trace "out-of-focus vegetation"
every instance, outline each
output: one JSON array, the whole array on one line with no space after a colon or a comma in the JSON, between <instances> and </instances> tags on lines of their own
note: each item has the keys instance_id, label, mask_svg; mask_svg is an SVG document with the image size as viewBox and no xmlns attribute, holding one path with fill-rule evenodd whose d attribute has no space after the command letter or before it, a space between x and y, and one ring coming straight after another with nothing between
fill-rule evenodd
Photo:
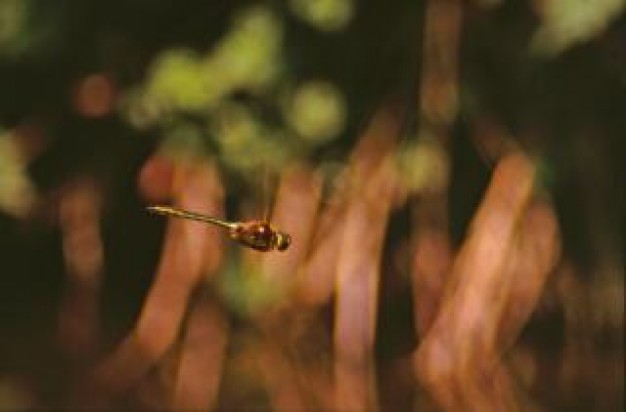
<instances>
[{"instance_id":1,"label":"out-of-focus vegetation","mask_svg":"<svg viewBox=\"0 0 626 412\"><path fill-rule=\"evenodd\" d=\"M394 1L312 0L224 2L188 1L80 1L0 0L0 399L0 409L82 408L208 410L528 410L623 410L624 400L624 334L623 191L617 175L622 170L620 144L626 131L626 3L622 0ZM263 255L239 248L216 229L147 215L144 206L162 202L235 220L265 218L293 236L289 252Z\"/></svg>"}]
</instances>

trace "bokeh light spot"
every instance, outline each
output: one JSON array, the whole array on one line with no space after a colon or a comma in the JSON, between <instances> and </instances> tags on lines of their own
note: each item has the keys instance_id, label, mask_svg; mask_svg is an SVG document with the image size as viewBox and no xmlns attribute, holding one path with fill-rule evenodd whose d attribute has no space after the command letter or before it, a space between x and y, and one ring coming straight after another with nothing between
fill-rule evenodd
<instances>
[{"instance_id":1,"label":"bokeh light spot","mask_svg":"<svg viewBox=\"0 0 626 412\"><path fill-rule=\"evenodd\" d=\"M27 174L25 161L17 145L15 137L12 133L3 133L0 129L0 210L14 216L21 217L26 215L35 202L37 194L35 189Z\"/></svg>"},{"instance_id":2,"label":"bokeh light spot","mask_svg":"<svg viewBox=\"0 0 626 412\"><path fill-rule=\"evenodd\" d=\"M334 31L342 29L346 27L352 19L354 12L354 0L291 0L290 5L292 12L298 17L320 30L327 31Z\"/></svg>"},{"instance_id":3,"label":"bokeh light spot","mask_svg":"<svg viewBox=\"0 0 626 412\"><path fill-rule=\"evenodd\" d=\"M301 86L295 92L286 108L286 116L294 129L303 139L312 143L324 143L337 137L343 129L345 123L346 111L344 98L338 90L330 83L318 81L312 81Z\"/></svg>"},{"instance_id":4,"label":"bokeh light spot","mask_svg":"<svg viewBox=\"0 0 626 412\"><path fill-rule=\"evenodd\" d=\"M400 172L400 180L410 192L416 193L423 192L437 192L446 186L448 181L448 161L445 153L440 145L425 138L423 141L408 145L399 150L397 155L398 165Z\"/></svg>"},{"instance_id":5,"label":"bokeh light spot","mask_svg":"<svg viewBox=\"0 0 626 412\"><path fill-rule=\"evenodd\" d=\"M101 117L110 113L113 107L116 96L115 88L112 80L104 74L91 74L80 80L77 85L74 97L74 105L77 111L84 116L89 117Z\"/></svg>"},{"instance_id":6,"label":"bokeh light spot","mask_svg":"<svg viewBox=\"0 0 626 412\"><path fill-rule=\"evenodd\" d=\"M623 12L626 5L626 1L622 0L536 0L532 2L542 22L534 36L531 46L535 53L548 55L557 54L575 44L589 40L601 32L616 18Z\"/></svg>"}]
</instances>

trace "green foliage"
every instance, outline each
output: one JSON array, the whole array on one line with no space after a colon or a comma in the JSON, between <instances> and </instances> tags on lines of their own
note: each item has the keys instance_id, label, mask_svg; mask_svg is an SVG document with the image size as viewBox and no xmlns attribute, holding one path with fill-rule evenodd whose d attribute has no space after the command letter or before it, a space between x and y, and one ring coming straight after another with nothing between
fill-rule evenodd
<instances>
[{"instance_id":1,"label":"green foliage","mask_svg":"<svg viewBox=\"0 0 626 412\"><path fill-rule=\"evenodd\" d=\"M173 109L187 111L200 110L215 100L215 96L211 94L211 89L207 83L206 70L198 55L187 49L172 49L161 54L154 63L151 71L144 98L150 99L165 112Z\"/></svg>"},{"instance_id":2,"label":"green foliage","mask_svg":"<svg viewBox=\"0 0 626 412\"><path fill-rule=\"evenodd\" d=\"M29 9L29 5L27 1L19 0L2 0L0 3L0 53L7 54L16 51L24 47L28 43L26 40L26 28Z\"/></svg>"},{"instance_id":3,"label":"green foliage","mask_svg":"<svg viewBox=\"0 0 626 412\"><path fill-rule=\"evenodd\" d=\"M174 130L180 125L185 128L187 123L174 120L182 116L192 116L202 121L206 133L199 135L213 142L206 147L215 147L224 165L243 176L258 172L262 166L278 171L289 161L306 154L302 147L304 141L311 149L338 137L344 128L346 113L344 98L339 90L330 83L322 81L306 82L293 89L290 80L293 76L284 62L282 20L270 8L257 5L242 10L235 15L227 32L212 49L202 54L183 48L166 49L155 60L144 83L125 95L121 109L136 127L160 126L168 147L196 149L199 133ZM273 112L280 115L276 120L260 113ZM186 139L193 139L190 143L179 142ZM237 96L248 96L244 102Z\"/></svg>"},{"instance_id":4,"label":"green foliage","mask_svg":"<svg viewBox=\"0 0 626 412\"><path fill-rule=\"evenodd\" d=\"M243 316L258 315L277 303L284 297L284 291L279 288L276 282L272 280L263 274L259 267L245 266L240 259L229 259L228 267L222 271L221 275L217 281L217 289L232 310Z\"/></svg>"},{"instance_id":5,"label":"green foliage","mask_svg":"<svg viewBox=\"0 0 626 412\"><path fill-rule=\"evenodd\" d=\"M26 172L26 165L20 155L19 150L15 143L15 140L9 133L5 133L0 130L0 211L14 215L23 215L33 203L35 199L35 191Z\"/></svg>"},{"instance_id":6,"label":"green foliage","mask_svg":"<svg viewBox=\"0 0 626 412\"><path fill-rule=\"evenodd\" d=\"M293 13L300 18L319 30L328 31L336 31L345 28L349 23L353 16L355 8L354 0L290 0L289 4Z\"/></svg>"},{"instance_id":7,"label":"green foliage","mask_svg":"<svg viewBox=\"0 0 626 412\"><path fill-rule=\"evenodd\" d=\"M55 4L50 5L43 2L28 0L0 0L0 57L9 60L15 60L27 56L35 56L48 53L59 38L63 29L61 22L60 13L64 8L57 8Z\"/></svg>"},{"instance_id":8,"label":"green foliage","mask_svg":"<svg viewBox=\"0 0 626 412\"><path fill-rule=\"evenodd\" d=\"M533 47L536 52L542 54L556 54L578 43L586 41L601 33L619 14L623 12L626 5L626 0L544 0L537 3L542 22L541 27L535 35L533 42Z\"/></svg>"},{"instance_id":9,"label":"green foliage","mask_svg":"<svg viewBox=\"0 0 626 412\"><path fill-rule=\"evenodd\" d=\"M282 129L276 129L266 124L245 105L234 103L225 103L214 114L214 121L209 134L215 138L224 162L235 170L242 171L248 174L254 174L266 167L276 171L280 170L284 165L297 151L292 142Z\"/></svg>"},{"instance_id":10,"label":"green foliage","mask_svg":"<svg viewBox=\"0 0 626 412\"><path fill-rule=\"evenodd\" d=\"M259 95L272 84L281 65L279 51L281 47L280 23L270 10L259 6L245 10L236 16L229 31L214 48L204 55L185 48L177 48L166 50L159 55L152 64L147 78L142 86L128 93L124 107L132 123L139 126L161 122L163 116L185 112L192 112L202 115L208 115L233 92L244 91Z\"/></svg>"}]
</instances>

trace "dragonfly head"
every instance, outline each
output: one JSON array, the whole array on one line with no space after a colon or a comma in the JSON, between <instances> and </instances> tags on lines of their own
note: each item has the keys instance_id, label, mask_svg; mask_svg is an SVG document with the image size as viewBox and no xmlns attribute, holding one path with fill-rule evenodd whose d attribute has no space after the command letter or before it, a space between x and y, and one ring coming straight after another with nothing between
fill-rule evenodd
<instances>
[{"instance_id":1,"label":"dragonfly head","mask_svg":"<svg viewBox=\"0 0 626 412\"><path fill-rule=\"evenodd\" d=\"M275 231L275 245L276 249L280 251L284 251L288 249L291 243L291 236L285 233L282 233L277 231L276 233Z\"/></svg>"}]
</instances>

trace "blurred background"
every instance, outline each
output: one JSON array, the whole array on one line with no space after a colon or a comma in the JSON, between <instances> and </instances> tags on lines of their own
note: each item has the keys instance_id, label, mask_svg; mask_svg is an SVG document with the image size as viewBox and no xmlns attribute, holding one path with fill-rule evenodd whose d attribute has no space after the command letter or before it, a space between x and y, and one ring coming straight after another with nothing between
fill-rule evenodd
<instances>
[{"instance_id":1,"label":"blurred background","mask_svg":"<svg viewBox=\"0 0 626 412\"><path fill-rule=\"evenodd\" d=\"M227 2L152 0L0 0L0 409L267 410L481 410L620 411L624 409L624 334L623 189L618 179L626 132L626 3L622 0L470 0L304 0ZM215 228L148 215L146 205L169 204L238 221L267 218L295 240L289 251L263 254L246 250ZM476 377L462 368L487 357L497 366ZM477 382L487 375L488 389L471 391L450 382ZM485 254L477 245L490 239L497 244ZM501 375L512 397L502 396Z\"/></svg>"}]
</instances>

